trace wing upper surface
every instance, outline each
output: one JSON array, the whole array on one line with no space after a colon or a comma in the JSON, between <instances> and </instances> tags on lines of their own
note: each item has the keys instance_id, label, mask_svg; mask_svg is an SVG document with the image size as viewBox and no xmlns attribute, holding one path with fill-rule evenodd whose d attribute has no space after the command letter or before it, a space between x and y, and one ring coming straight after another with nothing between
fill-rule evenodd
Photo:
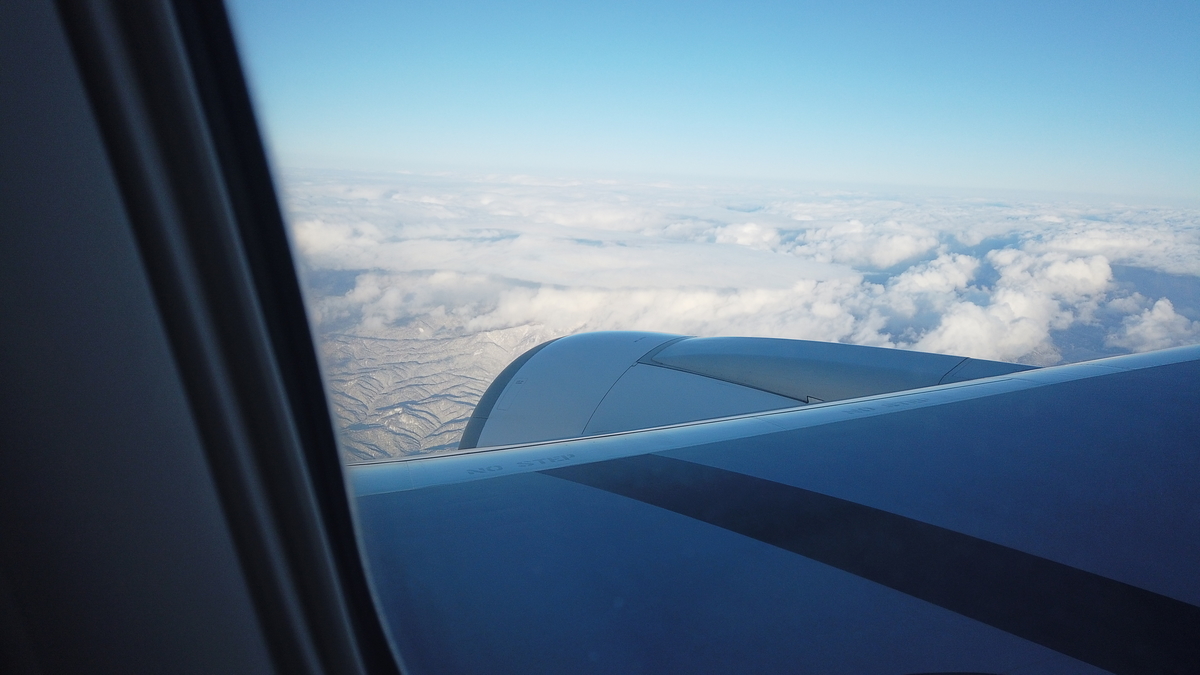
<instances>
[{"instance_id":1,"label":"wing upper surface","mask_svg":"<svg viewBox=\"0 0 1200 675\"><path fill-rule=\"evenodd\" d=\"M1194 489L1200 474L1200 348L1190 347L708 422L354 468L370 560L390 617L413 632L401 638L457 651L464 671L491 662L526 671L640 672L738 670L765 672L1194 672L1200 663L1199 500ZM548 642L531 651L513 646L532 634Z\"/></svg>"}]
</instances>

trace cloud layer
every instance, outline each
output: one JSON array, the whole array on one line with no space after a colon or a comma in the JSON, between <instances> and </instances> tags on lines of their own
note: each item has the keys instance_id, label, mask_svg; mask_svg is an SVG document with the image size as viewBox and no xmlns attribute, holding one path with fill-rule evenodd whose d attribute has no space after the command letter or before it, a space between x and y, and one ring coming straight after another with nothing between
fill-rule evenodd
<instances>
[{"instance_id":1,"label":"cloud layer","mask_svg":"<svg viewBox=\"0 0 1200 675\"><path fill-rule=\"evenodd\" d=\"M766 188L532 179L520 176L360 175L297 172L285 179L285 198L319 336L367 340L451 340L442 347L453 352L482 335L500 336L489 357L459 354L444 362L484 382L531 342L583 331L618 329L654 330L687 334L787 337L887 346L1044 365L1200 341L1200 210L985 200L956 197L897 197L845 192L805 192Z\"/></svg>"}]
</instances>

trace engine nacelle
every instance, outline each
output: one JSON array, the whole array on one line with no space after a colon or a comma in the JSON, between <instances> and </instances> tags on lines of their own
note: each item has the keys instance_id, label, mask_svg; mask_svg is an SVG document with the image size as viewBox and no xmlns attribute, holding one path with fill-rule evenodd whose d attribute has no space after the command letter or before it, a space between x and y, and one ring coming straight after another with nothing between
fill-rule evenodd
<instances>
[{"instance_id":1,"label":"engine nacelle","mask_svg":"<svg viewBox=\"0 0 1200 675\"><path fill-rule=\"evenodd\" d=\"M579 334L544 343L521 355L496 378L478 403L459 444L460 449L518 444L621 432L862 397L1029 370L1030 366L911 351L799 340L727 337L702 338L643 332L598 332Z\"/></svg>"}]
</instances>

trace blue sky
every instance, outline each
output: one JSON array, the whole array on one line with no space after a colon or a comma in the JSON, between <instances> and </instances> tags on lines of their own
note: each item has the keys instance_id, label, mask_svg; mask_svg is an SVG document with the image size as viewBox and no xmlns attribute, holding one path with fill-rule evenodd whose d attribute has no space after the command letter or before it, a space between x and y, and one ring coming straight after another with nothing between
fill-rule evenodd
<instances>
[{"instance_id":1,"label":"blue sky","mask_svg":"<svg viewBox=\"0 0 1200 675\"><path fill-rule=\"evenodd\" d=\"M605 173L1084 192L1200 200L1200 2L672 2L341 2L233 0L230 4L270 145L283 165L335 168Z\"/></svg>"}]
</instances>

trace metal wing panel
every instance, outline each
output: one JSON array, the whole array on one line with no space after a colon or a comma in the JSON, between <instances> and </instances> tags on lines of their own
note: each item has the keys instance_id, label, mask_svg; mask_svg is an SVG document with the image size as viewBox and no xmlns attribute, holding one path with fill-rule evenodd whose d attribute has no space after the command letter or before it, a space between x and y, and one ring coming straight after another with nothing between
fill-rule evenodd
<instances>
[{"instance_id":1,"label":"metal wing panel","mask_svg":"<svg viewBox=\"0 0 1200 675\"><path fill-rule=\"evenodd\" d=\"M368 557L396 641L413 651L415 672L467 672L483 666L523 672L648 672L749 670L759 672L1194 672L1200 664L1200 597L1194 576L1198 565L1200 438L1200 348L1192 347L733 419L361 468L354 471Z\"/></svg>"},{"instance_id":2,"label":"metal wing panel","mask_svg":"<svg viewBox=\"0 0 1200 675\"><path fill-rule=\"evenodd\" d=\"M359 501L367 551L380 602L412 673L812 673L835 674L970 672L1089 673L1103 672L986 625L848 573L733 532L604 491L533 472L488 481L369 496Z\"/></svg>"},{"instance_id":3,"label":"metal wing panel","mask_svg":"<svg viewBox=\"0 0 1200 675\"><path fill-rule=\"evenodd\" d=\"M634 363L618 380L596 409L582 435L593 435L635 430L800 406L802 402L767 392L715 379L676 370Z\"/></svg>"},{"instance_id":4,"label":"metal wing panel","mask_svg":"<svg viewBox=\"0 0 1200 675\"><path fill-rule=\"evenodd\" d=\"M495 402L492 410L478 437L479 447L575 437L581 435L593 412L612 386L639 357L659 345L678 336L658 333L616 332L600 332L577 335L548 344L517 371Z\"/></svg>"},{"instance_id":5,"label":"metal wing panel","mask_svg":"<svg viewBox=\"0 0 1200 675\"><path fill-rule=\"evenodd\" d=\"M1200 471L1200 362L1195 361L1028 389L803 431L668 451L663 454L819 492L986 539L1200 605L1200 537L1200 502L1195 491Z\"/></svg>"},{"instance_id":6,"label":"metal wing panel","mask_svg":"<svg viewBox=\"0 0 1200 675\"><path fill-rule=\"evenodd\" d=\"M904 350L802 340L735 337L689 338L669 344L643 357L642 361L760 389L799 400L835 401L1030 370L1031 366Z\"/></svg>"}]
</instances>

